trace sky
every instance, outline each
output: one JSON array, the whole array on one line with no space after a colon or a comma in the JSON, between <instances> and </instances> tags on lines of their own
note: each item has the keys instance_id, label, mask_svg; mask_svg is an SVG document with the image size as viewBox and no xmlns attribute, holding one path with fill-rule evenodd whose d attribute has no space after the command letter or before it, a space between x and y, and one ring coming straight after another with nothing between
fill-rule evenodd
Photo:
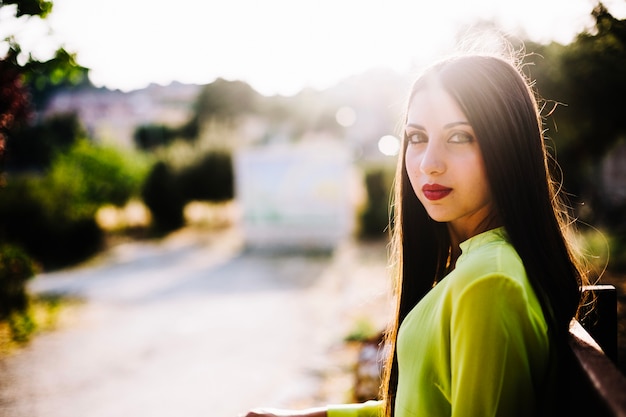
<instances>
[{"instance_id":1,"label":"sky","mask_svg":"<svg viewBox=\"0 0 626 417\"><path fill-rule=\"evenodd\" d=\"M54 0L54 10L43 23L30 21L20 29L21 44L42 57L60 45L77 54L78 63L90 69L90 79L95 85L127 91L144 87L151 83L166 85L173 81L201 84L209 83L220 77L231 80L243 80L261 93L291 95L306 87L321 89L329 87L347 77L375 68L389 68L400 72L409 71L419 63L441 56L453 48L458 34L479 20L493 21L503 31L522 38L544 43L555 41L566 44L582 31L594 26L590 13L597 1L591 0L534 0L514 1L492 0L212 0ZM614 16L621 19L626 17L626 0L604 0L604 4ZM12 28L4 22L0 27L0 34Z\"/></svg>"}]
</instances>

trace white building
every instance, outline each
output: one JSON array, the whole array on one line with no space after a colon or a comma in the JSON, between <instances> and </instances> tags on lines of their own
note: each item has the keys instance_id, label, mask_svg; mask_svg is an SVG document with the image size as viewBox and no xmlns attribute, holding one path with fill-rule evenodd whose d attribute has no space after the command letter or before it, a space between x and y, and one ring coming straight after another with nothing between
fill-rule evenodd
<instances>
[{"instance_id":1,"label":"white building","mask_svg":"<svg viewBox=\"0 0 626 417\"><path fill-rule=\"evenodd\" d=\"M342 142L326 140L313 140L290 144L283 144L241 149L235 154L236 194L241 208L243 226L248 247L267 250L330 250L352 233L355 225L355 207L358 202L360 184L354 171L349 148Z\"/></svg>"}]
</instances>

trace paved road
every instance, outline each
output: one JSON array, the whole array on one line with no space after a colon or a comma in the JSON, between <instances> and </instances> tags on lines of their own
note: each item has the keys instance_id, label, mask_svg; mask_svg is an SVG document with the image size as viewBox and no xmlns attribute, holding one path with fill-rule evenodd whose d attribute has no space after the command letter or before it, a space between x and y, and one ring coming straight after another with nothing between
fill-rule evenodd
<instances>
[{"instance_id":1,"label":"paved road","mask_svg":"<svg viewBox=\"0 0 626 417\"><path fill-rule=\"evenodd\" d=\"M328 367L328 352L340 339L355 318L348 310L353 306L365 307L383 294L386 289L383 247L375 247L370 254L361 254L350 244L343 245L332 255L268 255L243 250L241 235L235 228L220 232L202 233L182 232L161 242L124 244L110 251L94 264L75 269L45 274L32 281L31 290L35 292L62 292L82 297L86 302L76 309L76 314L59 330L39 336L22 351L0 360L0 417L58 417L195 416L232 417L254 406L308 406L327 399L319 396L323 373Z\"/></svg>"}]
</instances>

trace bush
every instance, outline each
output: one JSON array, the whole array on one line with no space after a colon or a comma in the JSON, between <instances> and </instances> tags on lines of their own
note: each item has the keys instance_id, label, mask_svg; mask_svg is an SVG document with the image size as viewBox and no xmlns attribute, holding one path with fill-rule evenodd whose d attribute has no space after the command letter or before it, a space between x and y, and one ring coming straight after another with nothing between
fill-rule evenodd
<instances>
[{"instance_id":1,"label":"bush","mask_svg":"<svg viewBox=\"0 0 626 417\"><path fill-rule=\"evenodd\" d=\"M138 127L135 131L133 137L135 145L140 149L145 150L153 149L157 147L166 145L174 139L175 135L175 130L164 125L151 124L149 125L143 125Z\"/></svg>"},{"instance_id":2,"label":"bush","mask_svg":"<svg viewBox=\"0 0 626 417\"><path fill-rule=\"evenodd\" d=\"M392 170L384 168L375 168L366 172L365 177L365 183L367 195L366 203L360 214L360 221L359 236L362 238L382 238L386 236L386 231L389 225L390 211L390 198L393 179L393 175Z\"/></svg>"},{"instance_id":3,"label":"bush","mask_svg":"<svg viewBox=\"0 0 626 417\"><path fill-rule=\"evenodd\" d=\"M57 115L38 124L24 127L11 136L7 144L7 168L14 171L29 170L45 170L50 166L54 158L58 153L67 151L85 133L76 115L69 114L67 115Z\"/></svg>"},{"instance_id":4,"label":"bush","mask_svg":"<svg viewBox=\"0 0 626 417\"><path fill-rule=\"evenodd\" d=\"M71 189L52 186L47 178L29 177L12 178L0 192L0 237L2 241L11 243L21 247L46 268L54 268L66 266L82 260L95 253L101 246L103 234L99 228L92 213L74 207Z\"/></svg>"},{"instance_id":5,"label":"bush","mask_svg":"<svg viewBox=\"0 0 626 417\"><path fill-rule=\"evenodd\" d=\"M148 163L146 158L111 146L95 145L84 139L78 141L65 152L57 154L45 176L12 175L8 179L8 185L0 191L0 238L19 245L47 268L63 267L83 260L97 252L101 248L103 234L94 218L98 208L106 204L121 206L140 193L140 188L147 171Z\"/></svg>"},{"instance_id":6,"label":"bush","mask_svg":"<svg viewBox=\"0 0 626 417\"><path fill-rule=\"evenodd\" d=\"M149 209L152 215L154 229L161 234L177 229L184 225L184 208L187 203L193 201L222 202L230 200L234 197L234 178L231 154L224 151L210 151L195 161L176 169L166 162L161 161L154 166L143 187L142 196L144 202Z\"/></svg>"},{"instance_id":7,"label":"bush","mask_svg":"<svg viewBox=\"0 0 626 417\"><path fill-rule=\"evenodd\" d=\"M157 148L167 146L179 138L189 141L197 140L199 133L198 118L193 118L187 123L179 127L175 128L160 124L148 124L139 126L135 131L133 135L134 142L137 148L143 150L153 150Z\"/></svg>"},{"instance_id":8,"label":"bush","mask_svg":"<svg viewBox=\"0 0 626 417\"><path fill-rule=\"evenodd\" d=\"M579 237L581 240L579 244L583 251L583 253L590 262L594 272L599 273L608 272L614 274L622 274L626 273L626 239L620 229L596 229L592 227L583 227Z\"/></svg>"},{"instance_id":9,"label":"bush","mask_svg":"<svg viewBox=\"0 0 626 417\"><path fill-rule=\"evenodd\" d=\"M183 195L186 201L196 200L214 202L220 202L231 200L234 196L234 179L231 155L226 152L220 152L214 151L207 154L197 162L183 169L178 178Z\"/></svg>"},{"instance_id":10,"label":"bush","mask_svg":"<svg viewBox=\"0 0 626 417\"><path fill-rule=\"evenodd\" d=\"M26 343L37 329L37 325L32 315L29 311L13 312L8 318L7 322L9 326L10 336L13 341L19 343Z\"/></svg>"},{"instance_id":11,"label":"bush","mask_svg":"<svg viewBox=\"0 0 626 417\"><path fill-rule=\"evenodd\" d=\"M25 312L28 306L28 297L26 289L26 282L35 275L37 269L35 263L23 250L16 246L5 244L0 245L0 320L6 320L11 317L12 313L16 313Z\"/></svg>"},{"instance_id":12,"label":"bush","mask_svg":"<svg viewBox=\"0 0 626 417\"><path fill-rule=\"evenodd\" d=\"M185 201L181 192L178 186L174 172L166 163L161 161L154 165L153 169L148 176L142 190L142 197L144 202L151 212L153 225L154 229L160 233L166 233L181 227L184 223L184 209Z\"/></svg>"},{"instance_id":13,"label":"bush","mask_svg":"<svg viewBox=\"0 0 626 417\"><path fill-rule=\"evenodd\" d=\"M87 216L92 216L101 205L108 204L122 206L132 197L139 195L141 185L148 171L148 161L138 155L132 154L127 151L124 152L112 146L95 145L86 140L81 140L66 153L58 156L53 163L49 174L50 186L58 192L64 193L71 200L75 210L83 211Z\"/></svg>"}]
</instances>

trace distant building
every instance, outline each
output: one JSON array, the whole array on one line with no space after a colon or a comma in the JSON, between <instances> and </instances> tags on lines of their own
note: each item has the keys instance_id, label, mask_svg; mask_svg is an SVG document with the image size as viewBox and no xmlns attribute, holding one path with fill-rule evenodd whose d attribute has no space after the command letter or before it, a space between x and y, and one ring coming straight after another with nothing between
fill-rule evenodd
<instances>
[{"instance_id":1,"label":"distant building","mask_svg":"<svg viewBox=\"0 0 626 417\"><path fill-rule=\"evenodd\" d=\"M354 170L348 146L344 142L328 140L313 140L296 143L284 143L238 150L235 155L236 193L240 205L247 246L253 248L267 250L297 250L330 250L352 234L355 224L355 215L360 193L360 184Z\"/></svg>"},{"instance_id":2,"label":"distant building","mask_svg":"<svg viewBox=\"0 0 626 417\"><path fill-rule=\"evenodd\" d=\"M193 104L202 86L173 83L168 86L151 85L147 88L126 93L118 90L110 90L102 88L93 88L74 91L64 91L56 94L51 100L44 113L45 116L56 114L76 113L83 124L94 139L102 141L111 141L131 146L133 142L133 135L137 127L144 124L161 124L174 127L179 126L187 122L191 116Z\"/></svg>"}]
</instances>

